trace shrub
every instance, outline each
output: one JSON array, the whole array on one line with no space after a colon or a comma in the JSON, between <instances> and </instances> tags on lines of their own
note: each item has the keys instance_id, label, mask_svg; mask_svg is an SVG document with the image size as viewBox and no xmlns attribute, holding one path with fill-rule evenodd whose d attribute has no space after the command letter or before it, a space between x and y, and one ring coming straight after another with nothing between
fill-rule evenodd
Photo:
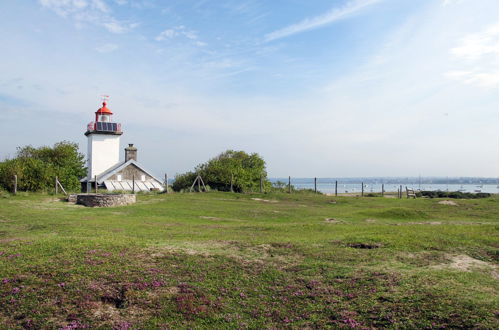
<instances>
[{"instance_id":1,"label":"shrub","mask_svg":"<svg viewBox=\"0 0 499 330\"><path fill-rule=\"evenodd\" d=\"M263 177L265 188L270 188L270 183L267 179L267 175L265 167L265 162L257 153L249 154L243 151L238 151L228 150L211 159L206 163L198 165L194 171L175 176L175 181L172 186L175 191L187 190L191 187L196 177L200 175L207 186L214 190L223 191L230 191L232 181L233 192L243 192L258 191L260 186L260 177Z\"/></svg>"},{"instance_id":2,"label":"shrub","mask_svg":"<svg viewBox=\"0 0 499 330\"><path fill-rule=\"evenodd\" d=\"M487 198L491 196L491 194L489 193L475 193L461 192L455 191L457 192L435 191L422 191L415 194L419 197L438 198L442 198L465 199L470 199Z\"/></svg>"},{"instance_id":3,"label":"shrub","mask_svg":"<svg viewBox=\"0 0 499 330\"><path fill-rule=\"evenodd\" d=\"M78 150L78 145L67 141L57 143L52 147L45 147L35 148L31 146L19 147L15 158L11 159L7 159L0 163L0 186L4 189L12 191L14 187L14 175L18 176L18 190L31 191L38 191L51 189L54 185L54 180L57 175L62 185L69 191L79 190L80 186L79 179L85 176L86 172L84 165L84 156Z\"/></svg>"}]
</instances>

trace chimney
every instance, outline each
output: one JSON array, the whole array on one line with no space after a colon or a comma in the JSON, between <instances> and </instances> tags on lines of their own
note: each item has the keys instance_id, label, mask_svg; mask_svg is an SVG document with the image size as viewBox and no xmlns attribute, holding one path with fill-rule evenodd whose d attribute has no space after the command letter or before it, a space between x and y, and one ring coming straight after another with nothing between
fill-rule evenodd
<instances>
[{"instance_id":1,"label":"chimney","mask_svg":"<svg viewBox=\"0 0 499 330\"><path fill-rule=\"evenodd\" d=\"M129 144L129 146L125 148L125 162L127 162L132 159L136 161L137 161L137 148L132 145L134 144Z\"/></svg>"}]
</instances>

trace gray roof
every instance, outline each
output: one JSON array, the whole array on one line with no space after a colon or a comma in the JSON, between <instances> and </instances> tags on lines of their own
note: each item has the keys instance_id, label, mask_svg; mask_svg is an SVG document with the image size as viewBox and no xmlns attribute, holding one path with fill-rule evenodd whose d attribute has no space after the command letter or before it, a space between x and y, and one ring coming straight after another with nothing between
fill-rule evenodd
<instances>
[{"instance_id":1,"label":"gray roof","mask_svg":"<svg viewBox=\"0 0 499 330\"><path fill-rule=\"evenodd\" d=\"M133 182L132 180L124 180L120 181L114 180L105 180L104 183L105 186L108 191L133 191L131 190L140 191L149 191L154 190L163 191L164 187L159 183L155 181L137 181Z\"/></svg>"},{"instance_id":2,"label":"gray roof","mask_svg":"<svg viewBox=\"0 0 499 330\"><path fill-rule=\"evenodd\" d=\"M128 161L123 163L119 163L117 164L105 171L101 174L97 176L97 180L98 184L101 184L106 180L115 174L119 173L121 170L131 165L134 165L158 182L160 184L162 184L162 181L153 175L135 160L132 159ZM80 180L83 182L87 181L90 182L94 182L94 180L92 177L89 181L87 177L87 179Z\"/></svg>"}]
</instances>

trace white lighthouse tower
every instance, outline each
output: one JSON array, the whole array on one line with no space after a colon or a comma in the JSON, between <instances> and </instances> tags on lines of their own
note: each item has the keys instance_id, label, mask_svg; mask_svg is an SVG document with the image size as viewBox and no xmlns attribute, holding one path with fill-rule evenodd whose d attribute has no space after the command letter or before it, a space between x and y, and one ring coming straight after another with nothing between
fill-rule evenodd
<instances>
[{"instance_id":1,"label":"white lighthouse tower","mask_svg":"<svg viewBox=\"0 0 499 330\"><path fill-rule=\"evenodd\" d=\"M88 170L87 177L80 180L81 184L82 192L90 192L93 190L103 189L108 192L115 191L130 191L134 192L139 191L145 192L152 191L164 191L163 182L148 171L137 161L137 148L131 143L125 150L125 154L124 161L120 162L120 138L123 133L120 124L112 121L112 112L107 106L106 102L103 102L102 107L95 112L95 121L88 124L85 134L88 139L87 166Z\"/></svg>"},{"instance_id":2,"label":"white lighthouse tower","mask_svg":"<svg viewBox=\"0 0 499 330\"><path fill-rule=\"evenodd\" d=\"M87 169L88 167L87 180L88 183L92 182L94 178L119 163L120 147L120 137L123 133L121 130L121 124L112 121L112 116L113 114L104 100L101 108L98 109L95 113L95 122L92 122L87 125L87 130L84 134L88 137Z\"/></svg>"}]
</instances>

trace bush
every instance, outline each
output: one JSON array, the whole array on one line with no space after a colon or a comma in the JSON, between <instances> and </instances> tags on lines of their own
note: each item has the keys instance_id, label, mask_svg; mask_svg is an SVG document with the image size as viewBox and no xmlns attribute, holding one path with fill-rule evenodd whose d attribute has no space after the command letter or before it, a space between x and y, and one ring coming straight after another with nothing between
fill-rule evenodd
<instances>
[{"instance_id":1,"label":"bush","mask_svg":"<svg viewBox=\"0 0 499 330\"><path fill-rule=\"evenodd\" d=\"M67 191L75 191L80 189L80 178L84 177L86 173L86 169L84 165L84 156L78 150L78 145L67 141L56 143L53 147L45 147L35 148L31 146L19 147L15 158L11 159L7 159L0 163L0 186L5 190L13 191L14 185L14 175L18 176L18 190L23 191L35 191L48 190L53 188L56 175Z\"/></svg>"},{"instance_id":2,"label":"bush","mask_svg":"<svg viewBox=\"0 0 499 330\"><path fill-rule=\"evenodd\" d=\"M382 194L380 193L368 193L364 195L366 196L364 197L382 197Z\"/></svg>"},{"instance_id":3,"label":"bush","mask_svg":"<svg viewBox=\"0 0 499 330\"><path fill-rule=\"evenodd\" d=\"M455 191L457 192L435 191L423 191L415 193L418 197L439 198L465 199L472 199L487 198L491 196L491 194L489 193L473 193L461 192Z\"/></svg>"},{"instance_id":4,"label":"bush","mask_svg":"<svg viewBox=\"0 0 499 330\"><path fill-rule=\"evenodd\" d=\"M267 175L265 167L265 162L257 153L248 154L243 151L238 151L228 150L205 163L197 166L194 171L175 176L175 181L172 186L175 191L180 191L189 189L198 175L200 175L207 186L214 190L223 191L230 191L232 182L233 191L238 192L243 192L258 191L260 186L260 177L263 177L265 189L270 188L270 183L267 179Z\"/></svg>"},{"instance_id":5,"label":"bush","mask_svg":"<svg viewBox=\"0 0 499 330\"><path fill-rule=\"evenodd\" d=\"M197 174L193 172L186 172L188 173L181 174L177 174L174 181L172 185L172 189L175 191L179 192L186 189L190 188L192 185L197 176Z\"/></svg>"}]
</instances>

